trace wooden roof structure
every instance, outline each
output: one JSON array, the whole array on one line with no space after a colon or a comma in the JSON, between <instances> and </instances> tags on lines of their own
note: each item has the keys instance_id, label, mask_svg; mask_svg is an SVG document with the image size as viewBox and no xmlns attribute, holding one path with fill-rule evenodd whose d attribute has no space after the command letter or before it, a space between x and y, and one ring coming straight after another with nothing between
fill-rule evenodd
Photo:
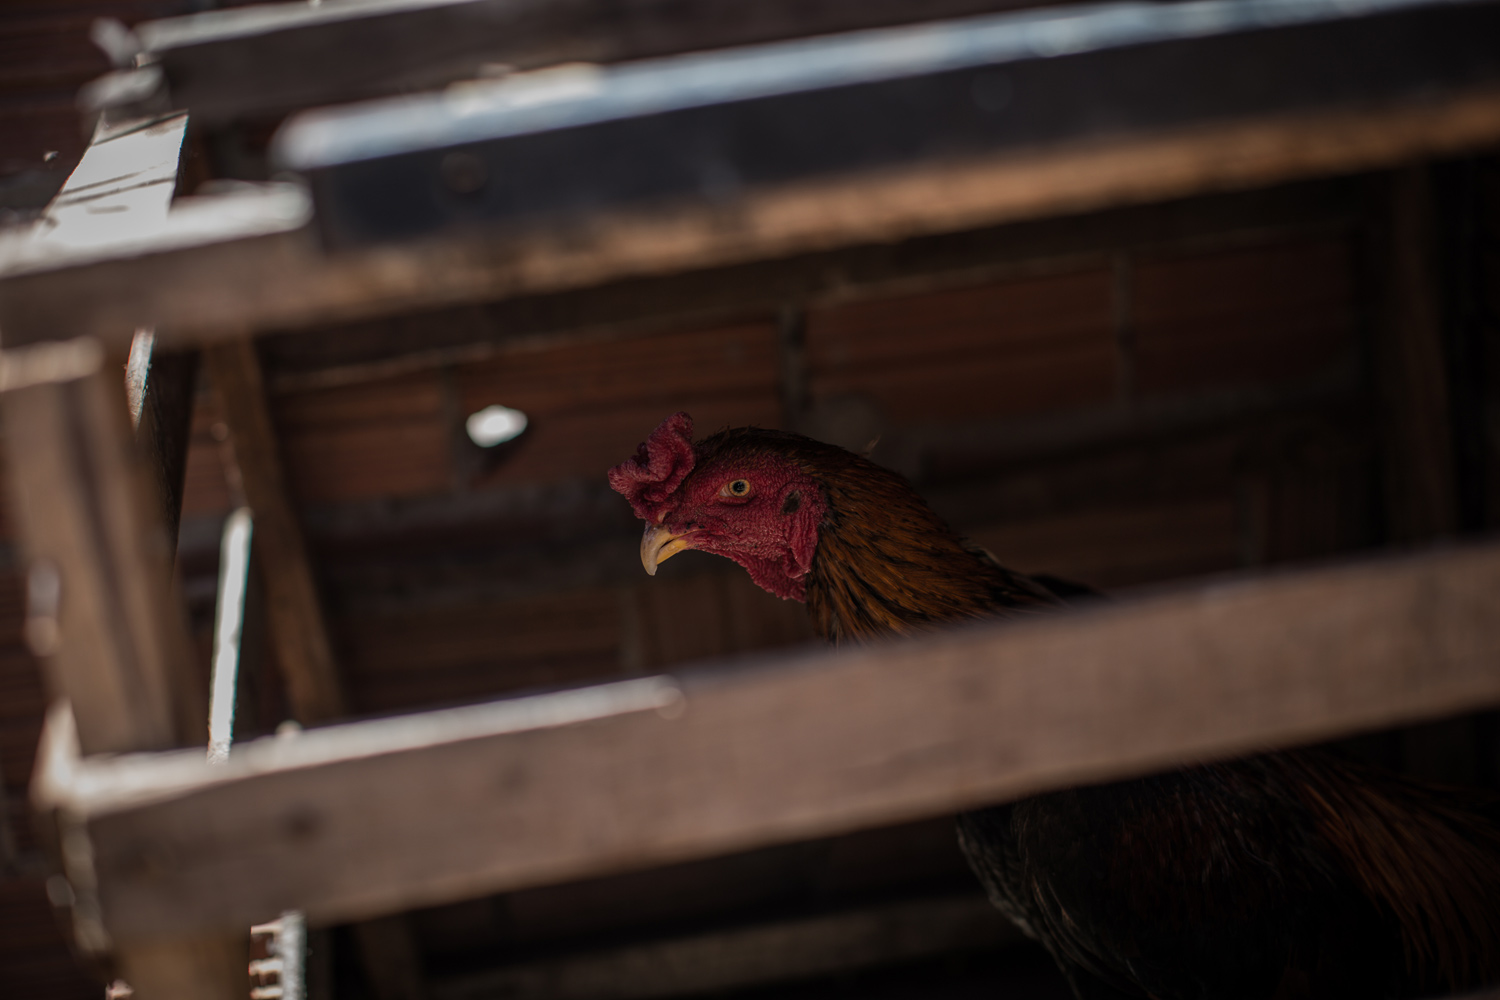
<instances>
[{"instance_id":1,"label":"wooden roof structure","mask_svg":"<svg viewBox=\"0 0 1500 1000\"><path fill-rule=\"evenodd\" d=\"M139 996L245 996L247 928L295 909L315 928L309 983L326 996L570 998L696 996L845 976L967 958L976 976L1033 976L1028 960L965 878L944 816L1020 794L1273 746L1364 736L1350 750L1448 779L1495 782L1500 755L1500 550L1482 538L1500 515L1500 53L1500 5L1488 0L1258 0L1030 8L999 2L771 4L570 2L537 8L495 0L324 1L200 13L115 35L121 67L84 94L100 123L82 161L37 224L0 231L0 393L9 495L1 764L14 804L27 780L57 871L22 830L15 895L47 888L78 948L131 982ZM1109 607L837 654L815 648L802 613L703 557L640 575L635 522L601 475L678 408L708 427L778 425L861 449L910 477L943 515L1010 565L1121 589ZM237 506L254 514L234 752L215 765L203 757L224 519ZM528 414L526 434L489 450L466 437L465 417L496 403ZM964 969L917 992L964 996Z\"/></svg>"}]
</instances>

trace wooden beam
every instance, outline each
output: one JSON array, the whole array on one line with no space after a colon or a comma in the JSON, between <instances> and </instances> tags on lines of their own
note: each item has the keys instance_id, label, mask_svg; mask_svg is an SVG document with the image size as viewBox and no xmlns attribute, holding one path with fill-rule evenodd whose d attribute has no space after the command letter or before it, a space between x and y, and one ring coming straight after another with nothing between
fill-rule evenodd
<instances>
[{"instance_id":1,"label":"wooden beam","mask_svg":"<svg viewBox=\"0 0 1500 1000\"><path fill-rule=\"evenodd\" d=\"M226 765L210 768L195 754L77 761L64 739L46 738L36 792L85 843L104 919L114 934L156 936L237 927L296 905L327 922L935 815L1044 790L1500 704L1500 544L1232 582L1016 624L993 624L914 641L716 668L413 716L338 726L246 744Z\"/></svg>"},{"instance_id":2,"label":"wooden beam","mask_svg":"<svg viewBox=\"0 0 1500 1000\"><path fill-rule=\"evenodd\" d=\"M204 352L205 365L219 399L222 417L228 429L238 483L255 519L254 557L263 574L266 598L265 609L273 648L287 683L289 701L298 720L306 725L325 722L345 714L345 705L332 648L299 519L291 501L268 404L259 357L252 341L238 340L211 347Z\"/></svg>"},{"instance_id":3,"label":"wooden beam","mask_svg":"<svg viewBox=\"0 0 1500 1000\"><path fill-rule=\"evenodd\" d=\"M35 223L9 233L8 249L37 260L64 258L133 240L149 239L161 229L175 192L180 154L187 125L187 114L179 112L142 119L100 122L82 159L62 188ZM114 334L127 340L136 327L132 326Z\"/></svg>"},{"instance_id":4,"label":"wooden beam","mask_svg":"<svg viewBox=\"0 0 1500 1000\"><path fill-rule=\"evenodd\" d=\"M0 399L14 496L30 573L27 638L45 662L51 695L68 699L79 720L80 742L86 754L202 745L206 739L206 696L193 676L186 629L179 604L172 600L169 550L156 502L132 435L121 378L105 366L103 349L94 341L79 340L5 352L0 358Z\"/></svg>"},{"instance_id":5,"label":"wooden beam","mask_svg":"<svg viewBox=\"0 0 1500 1000\"><path fill-rule=\"evenodd\" d=\"M205 363L220 403L220 413L229 432L233 479L254 515L254 557L264 589L264 613L271 643L286 684L288 699L295 717L304 724L324 723L343 716L348 709L301 525L290 495L269 407L260 360L254 342L247 339L209 347L204 351ZM423 980L410 929L402 917L391 917L355 926L361 954L377 1000L422 1000Z\"/></svg>"},{"instance_id":6,"label":"wooden beam","mask_svg":"<svg viewBox=\"0 0 1500 1000\"><path fill-rule=\"evenodd\" d=\"M173 544L163 530L163 511L177 503L151 502L152 488L132 438L126 387L108 371L106 347L91 338L67 339L78 331L53 331L64 343L0 354L0 399L23 540L32 569L29 637L46 659L53 695L73 699L84 753L156 749L204 742L207 694L191 682L186 632L179 607L168 598ZM44 258L160 231L168 217L187 120L181 113L128 122L100 122L86 154L35 224L10 235L28 253ZM141 414L149 394L143 359L138 365L131 408ZM133 333L131 327L112 340L122 346ZM6 348L14 342L0 332Z\"/></svg>"},{"instance_id":7,"label":"wooden beam","mask_svg":"<svg viewBox=\"0 0 1500 1000\"><path fill-rule=\"evenodd\" d=\"M696 0L690 3L663 3L658 0L559 0L543 4L516 3L512 0L408 0L402 3L309 5L302 3L269 4L149 22L136 26L142 48L165 75L172 100L207 124L391 94L413 93L481 75L569 62L610 62L896 24L1032 5L1024 0L929 0L921 5L902 0L841 0L810 5L793 0L767 0L748 6L735 0Z\"/></svg>"},{"instance_id":8,"label":"wooden beam","mask_svg":"<svg viewBox=\"0 0 1500 1000\"><path fill-rule=\"evenodd\" d=\"M13 491L29 567L27 639L45 665L50 695L68 704L79 720L78 738L90 752L105 753L202 744L206 736L206 698L192 665L185 624L172 582L169 542L161 524L161 504L134 440L119 372L104 364L104 350L94 341L73 341L8 351L0 359L0 401ZM119 949L98 923L91 881L74 881L74 938L87 953L113 952L118 969L129 978L140 1000L160 1000L187 995L213 1000L236 1000L243 994L247 939L228 930L189 942L173 941Z\"/></svg>"},{"instance_id":9,"label":"wooden beam","mask_svg":"<svg viewBox=\"0 0 1500 1000\"><path fill-rule=\"evenodd\" d=\"M490 971L437 981L431 990L433 1000L484 1000L500 996L516 1000L645 1000L650 998L712 995L725 991L847 973L964 952L988 950L1023 941L1021 933L979 894L923 898L816 916L709 932L508 965Z\"/></svg>"},{"instance_id":10,"label":"wooden beam","mask_svg":"<svg viewBox=\"0 0 1500 1000\"><path fill-rule=\"evenodd\" d=\"M152 374L144 344L135 361L131 398L103 343L88 337L14 349L8 336L0 360L0 405L20 530L29 565L27 640L44 662L50 693L77 722L75 742L86 753L125 752L205 744L208 698L192 666L186 626L171 578L190 402L191 368ZM41 256L152 236L167 218L187 117L178 114L131 122L101 122L82 161L33 228L14 234ZM75 941L87 953L109 952L141 1000L194 996L210 1000L238 1000L245 994L248 935L231 929L118 949L99 921L93 882L75 867L73 925ZM61 854L77 849L63 841Z\"/></svg>"},{"instance_id":11,"label":"wooden beam","mask_svg":"<svg viewBox=\"0 0 1500 1000\"><path fill-rule=\"evenodd\" d=\"M1500 35L1500 3L1399 0L1358 9L1319 0L1198 0L1190 6L1146 4L1016 12L598 67L568 66L441 93L302 112L279 129L272 146L272 164L307 177L324 245L344 249L408 241L487 226L571 235L580 216L642 214L680 204L736 222L743 203L805 188L861 187L868 179L924 175L937 166L991 165L1003 160L1245 120L1407 102L1475 87L1500 88L1500 71L1486 38ZM1329 74L1324 47L1341 51L1340 73ZM800 207L814 219L828 207L819 200Z\"/></svg>"},{"instance_id":12,"label":"wooden beam","mask_svg":"<svg viewBox=\"0 0 1500 1000\"><path fill-rule=\"evenodd\" d=\"M450 235L436 242L327 256L307 224L311 204L296 188L281 187L184 201L158 236L44 256L0 233L0 328L11 343L53 338L63 329L121 340L138 326L152 326L170 343L185 344L477 301L489 301L933 234L1364 170L1476 148L1500 140L1500 91L1478 90L1437 96L1422 102L1241 120L963 163L932 163L910 172L805 183L743 197L730 215L721 206L687 205L643 213L589 216L568 229Z\"/></svg>"}]
</instances>

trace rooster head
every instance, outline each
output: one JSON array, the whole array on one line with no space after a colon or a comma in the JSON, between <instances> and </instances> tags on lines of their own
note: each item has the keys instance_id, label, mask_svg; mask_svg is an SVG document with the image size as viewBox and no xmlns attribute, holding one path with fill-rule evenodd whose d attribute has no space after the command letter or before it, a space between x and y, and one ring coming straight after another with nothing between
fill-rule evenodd
<instances>
[{"instance_id":1,"label":"rooster head","mask_svg":"<svg viewBox=\"0 0 1500 1000\"><path fill-rule=\"evenodd\" d=\"M629 501L636 515L646 522L640 555L649 575L661 562L688 548L728 557L743 566L757 585L781 598L805 601L806 577L811 569L827 501L809 465L799 454L800 446L825 447L796 435L753 428L730 429L694 444L691 418L681 411L667 418L640 446L635 457L609 470L609 484Z\"/></svg>"}]
</instances>

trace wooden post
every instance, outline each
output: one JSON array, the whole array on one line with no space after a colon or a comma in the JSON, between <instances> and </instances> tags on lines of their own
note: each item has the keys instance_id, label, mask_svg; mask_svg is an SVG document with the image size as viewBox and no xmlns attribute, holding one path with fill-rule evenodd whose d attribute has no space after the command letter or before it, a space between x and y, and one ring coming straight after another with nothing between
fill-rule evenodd
<instances>
[{"instance_id":1,"label":"wooden post","mask_svg":"<svg viewBox=\"0 0 1500 1000\"><path fill-rule=\"evenodd\" d=\"M191 394L191 367L152 380L144 343L134 366L140 391L129 401L123 379L99 340L85 337L0 352L0 405L13 490L29 577L27 640L43 662L51 695L74 722L73 739L83 754L156 750L206 743L207 693L193 671L186 623L172 586L172 559L186 441L184 421ZM39 253L96 247L151 234L164 223L175 184L186 115L178 114L141 122L101 124L85 157L31 235ZM63 810L53 817L74 899L75 938L83 949L112 956L140 1000L244 1000L248 935L217 931L182 939L139 939L118 950L106 929L89 858L74 819ZM131 416L138 416L144 449L138 443Z\"/></svg>"},{"instance_id":2,"label":"wooden post","mask_svg":"<svg viewBox=\"0 0 1500 1000\"><path fill-rule=\"evenodd\" d=\"M263 372L252 340L240 340L204 350L205 364L219 397L241 489L255 519L254 557L263 573L270 638L287 682L290 702L297 719L306 725L330 721L346 713L344 698L303 534L289 495L266 396Z\"/></svg>"},{"instance_id":3,"label":"wooden post","mask_svg":"<svg viewBox=\"0 0 1500 1000\"><path fill-rule=\"evenodd\" d=\"M0 328L12 343L55 338L59 329L123 340L134 327L151 323L175 344L210 342L234 333L317 328L321 324L593 287L644 276L692 272L843 247L898 243L923 236L1222 191L1257 188L1309 177L1342 175L1494 144L1500 136L1500 93L1445 94L1412 106L1303 111L1258 122L1228 117L1174 133L1149 132L970 162L941 159L909 174L838 175L747 193L728 227L721 206L692 203L627 218L582 215L564 231L550 225L517 230L509 227L346 254L326 254L308 225L310 205L305 193L290 185L205 196L173 212L165 233L142 235L116 252L58 250L47 254L0 231Z\"/></svg>"},{"instance_id":4,"label":"wooden post","mask_svg":"<svg viewBox=\"0 0 1500 1000\"><path fill-rule=\"evenodd\" d=\"M255 520L254 557L264 583L265 607L271 642L287 682L289 700L297 719L307 725L331 721L346 713L346 704L306 544L287 485L268 402L261 363L252 340L241 340L206 349L206 364L220 400L222 417L229 431L235 477ZM397 915L357 924L355 932L366 971L377 1000L419 1000L424 994L423 976L411 931L404 917Z\"/></svg>"},{"instance_id":5,"label":"wooden post","mask_svg":"<svg viewBox=\"0 0 1500 1000\"><path fill-rule=\"evenodd\" d=\"M205 743L207 710L192 666L180 604L172 598L169 545L130 424L122 379L105 364L105 352L96 341L80 340L19 349L0 356L0 404L21 531L30 569L27 639L44 664L51 694L70 705L81 750L86 753L126 752ZM142 1000L188 996L239 1000L245 982L243 937L219 934L190 942L151 940L117 953L118 966ZM78 942L92 951L110 949L85 856L69 849L76 836L67 816L58 819L67 873L74 886Z\"/></svg>"},{"instance_id":6,"label":"wooden post","mask_svg":"<svg viewBox=\"0 0 1500 1000\"><path fill-rule=\"evenodd\" d=\"M934 816L1035 793L1427 719L1500 703L1500 546L1492 544L1188 589L1017 623L990 623L938 636L745 663L427 713L336 725L246 743L222 766L209 767L199 753L74 762L54 739L43 740L38 792L80 817L111 931L119 936L185 934L242 926L297 905L319 923L372 917L414 907Z\"/></svg>"},{"instance_id":7,"label":"wooden post","mask_svg":"<svg viewBox=\"0 0 1500 1000\"><path fill-rule=\"evenodd\" d=\"M30 567L27 639L46 664L51 694L69 701L77 718L81 748L85 754L160 749L206 742L206 702L193 674L181 607L170 599L169 545L132 434L119 375L105 369L103 348L89 339L8 351L0 362L0 401L21 532Z\"/></svg>"}]
</instances>

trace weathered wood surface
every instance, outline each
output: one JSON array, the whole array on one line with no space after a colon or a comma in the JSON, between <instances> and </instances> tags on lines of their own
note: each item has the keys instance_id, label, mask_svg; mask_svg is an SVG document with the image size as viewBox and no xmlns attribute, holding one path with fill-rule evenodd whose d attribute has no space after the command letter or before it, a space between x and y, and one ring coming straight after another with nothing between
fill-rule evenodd
<instances>
[{"instance_id":1,"label":"weathered wood surface","mask_svg":"<svg viewBox=\"0 0 1500 1000\"><path fill-rule=\"evenodd\" d=\"M266 598L265 608L271 641L287 683L289 701L298 720L306 724L325 722L345 714L344 700L331 643L300 522L290 496L267 401L263 374L253 341L239 340L213 346L204 352L205 364L219 399L240 487L255 519L255 559L262 572Z\"/></svg>"},{"instance_id":2,"label":"weathered wood surface","mask_svg":"<svg viewBox=\"0 0 1500 1000\"><path fill-rule=\"evenodd\" d=\"M158 117L98 125L87 151L60 192L30 226L10 230L0 245L0 273L24 261L39 263L74 259L79 254L96 254L136 240L151 239L167 215L177 181L179 157L187 125L187 115L178 113ZM135 331L133 326L124 330L126 339ZM54 337L71 335L60 331Z\"/></svg>"},{"instance_id":3,"label":"weathered wood surface","mask_svg":"<svg viewBox=\"0 0 1500 1000\"><path fill-rule=\"evenodd\" d=\"M206 737L206 694L194 680L181 607L172 600L170 550L147 475L132 434L120 372L109 370L98 342L79 340L8 351L0 362L0 396L10 473L30 575L28 641L45 662L51 695L69 699L78 718L81 743L87 753L161 749L203 743Z\"/></svg>"},{"instance_id":4,"label":"weathered wood surface","mask_svg":"<svg viewBox=\"0 0 1500 1000\"><path fill-rule=\"evenodd\" d=\"M437 93L303 112L283 125L271 145L272 163L307 177L314 198L318 228L328 246L346 249L418 240L461 229L570 229L573 220L684 203L731 217L758 192L921 173L941 164L985 163L1240 121L1394 105L1500 86L1500 58L1488 40L1500 34L1500 4L1492 0L1387 0L1366 7L1319 0L1195 0L1189 3L1129 3L1014 12L598 67L577 64ZM1335 68L1325 52L1342 53Z\"/></svg>"},{"instance_id":5,"label":"weathered wood surface","mask_svg":"<svg viewBox=\"0 0 1500 1000\"><path fill-rule=\"evenodd\" d=\"M147 937L238 926L298 904L316 921L331 921L933 815L1046 789L1500 704L1500 546L1491 545L1216 585L1021 624L985 626L919 641L711 669L403 718L346 725L248 744L225 766L209 769L197 754L76 761L63 740L46 740L38 794L87 832L105 923L118 935Z\"/></svg>"},{"instance_id":6,"label":"weathered wood surface","mask_svg":"<svg viewBox=\"0 0 1500 1000\"><path fill-rule=\"evenodd\" d=\"M255 517L254 556L264 590L264 614L270 641L286 684L287 698L296 719L305 724L325 723L347 714L347 703L321 599L298 513L290 494L269 407L259 355L252 340L239 340L211 346L203 352L228 434L228 450L232 455L232 477ZM424 986L408 926L400 916L355 925L355 934L374 995L380 1000L421 1000Z\"/></svg>"},{"instance_id":7,"label":"weathered wood surface","mask_svg":"<svg viewBox=\"0 0 1500 1000\"><path fill-rule=\"evenodd\" d=\"M849 911L708 932L507 965L488 972L436 981L431 991L434 1000L482 1000L499 996L519 1000L646 1000L657 997L692 996L838 974L970 951L987 950L1022 941L1020 933L978 893L889 902Z\"/></svg>"},{"instance_id":8,"label":"weathered wood surface","mask_svg":"<svg viewBox=\"0 0 1500 1000\"><path fill-rule=\"evenodd\" d=\"M162 510L178 506L163 476L179 479L162 452L158 468L148 470L133 439L125 384L110 368L105 344L62 328L49 335L61 342L21 350L0 330L0 396L11 474L32 581L28 638L47 663L51 694L72 700L84 752L151 750L204 742L207 694L191 681L186 632L180 609L169 600L173 543L163 528ZM10 231L0 246L0 270L19 256L43 260L158 234L167 221L187 118L177 115L98 126L88 150L57 196L31 226ZM146 375L149 351L142 344L130 406L147 415L144 434L154 441L159 431ZM108 341L122 348L137 334L134 326L115 331Z\"/></svg>"},{"instance_id":9,"label":"weathered wood surface","mask_svg":"<svg viewBox=\"0 0 1500 1000\"><path fill-rule=\"evenodd\" d=\"M307 198L288 187L185 201L157 237L40 259L13 250L0 256L0 327L9 343L54 338L61 329L119 340L138 326L153 326L172 343L195 342L466 302L494 300L830 249L1210 192L1254 188L1289 180L1384 167L1416 158L1446 155L1500 140L1500 92L1472 91L1409 104L1234 121L1173 133L1129 137L983 161L935 164L913 171L799 184L744 197L734 207L693 205L644 213L593 217L569 229L452 237L421 244L325 256L307 223Z\"/></svg>"}]
</instances>

